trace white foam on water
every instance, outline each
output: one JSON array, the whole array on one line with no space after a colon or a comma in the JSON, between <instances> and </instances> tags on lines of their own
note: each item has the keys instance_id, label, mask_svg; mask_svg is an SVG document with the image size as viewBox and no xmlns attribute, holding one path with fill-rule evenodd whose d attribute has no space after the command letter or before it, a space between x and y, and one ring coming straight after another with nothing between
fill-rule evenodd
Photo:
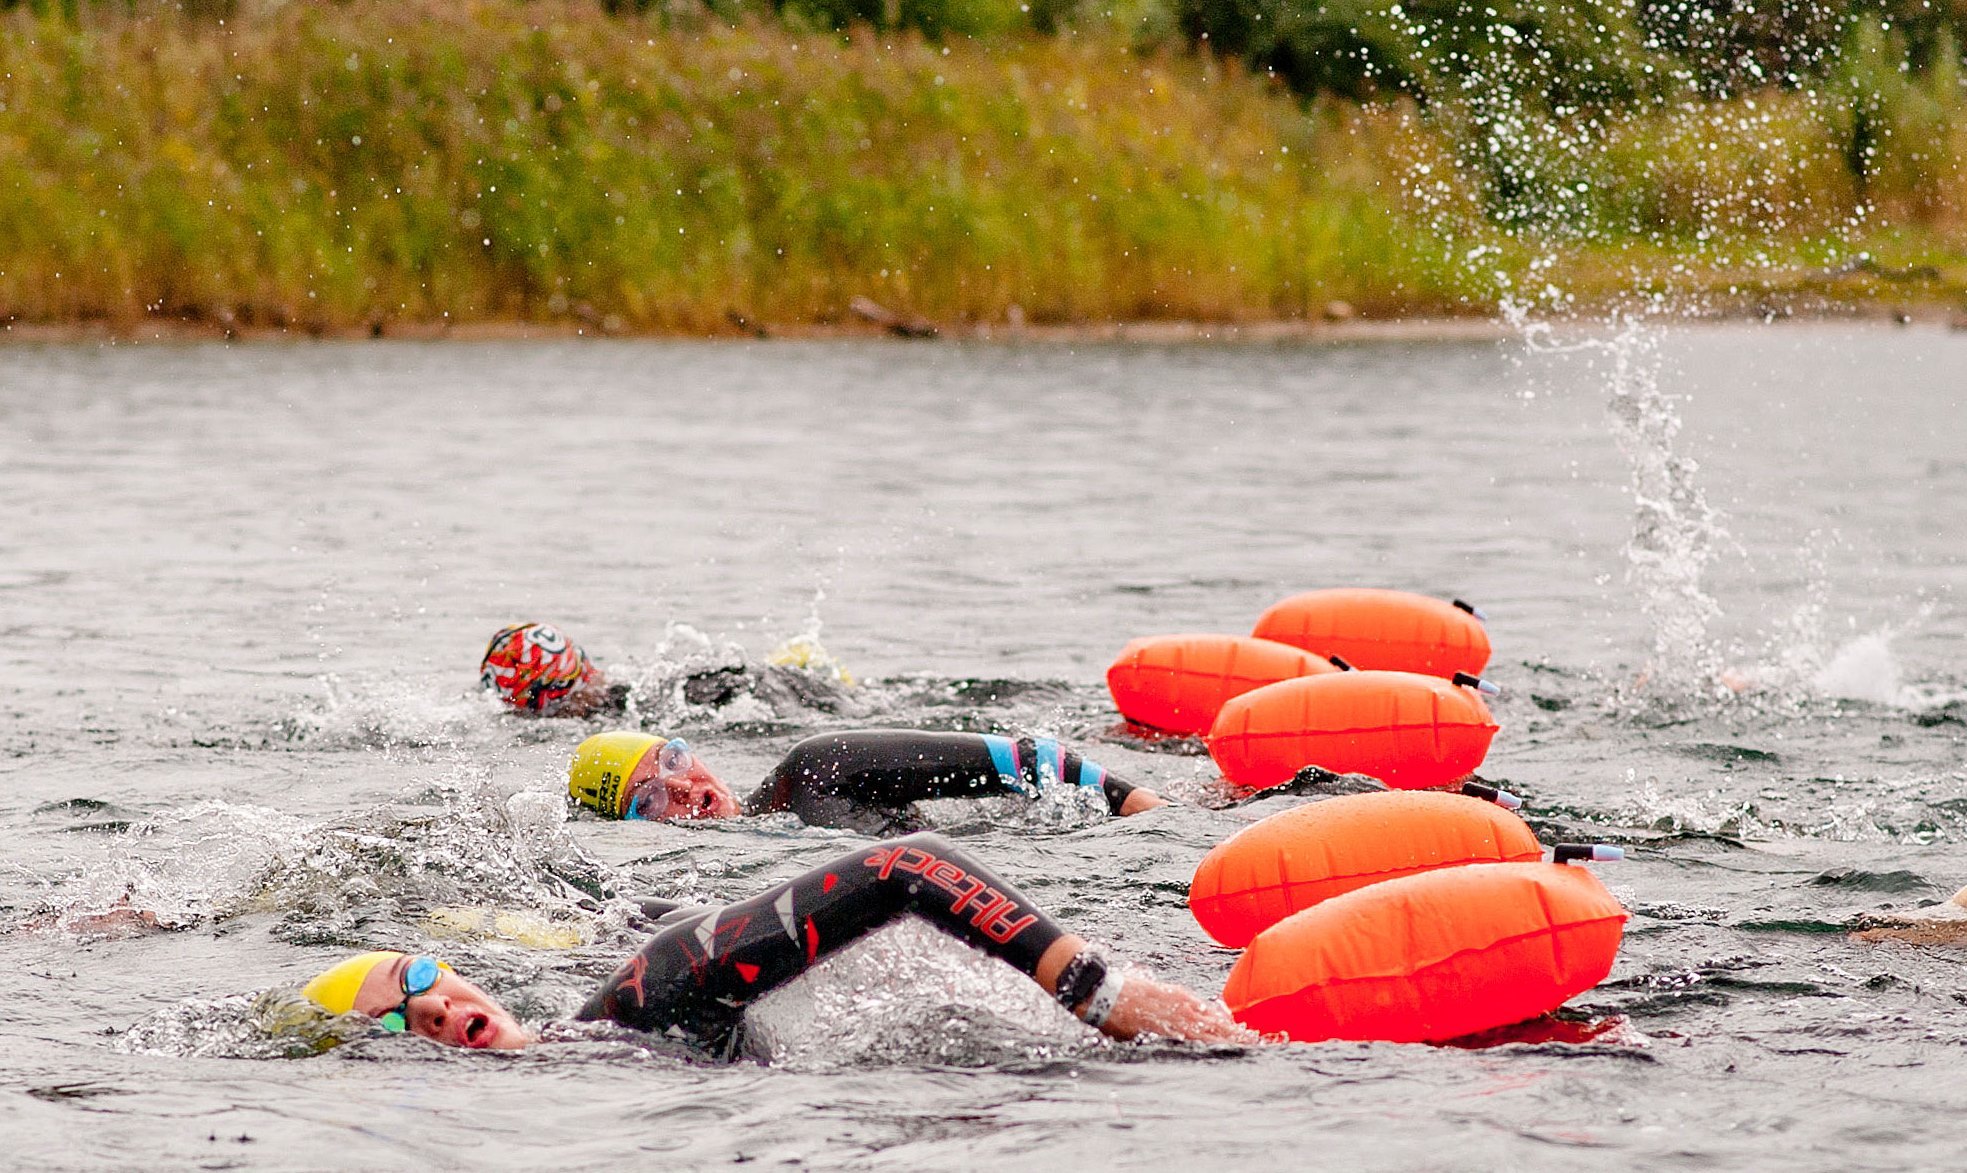
<instances>
[{"instance_id":1,"label":"white foam on water","mask_svg":"<svg viewBox=\"0 0 1967 1173\"><path fill-rule=\"evenodd\" d=\"M330 673L319 678L325 697L320 707L294 712L280 723L289 740L331 747L362 748L402 748L454 745L481 736L509 715L493 694L481 691L447 693L425 682L393 677L344 677Z\"/></svg>"},{"instance_id":2,"label":"white foam on water","mask_svg":"<svg viewBox=\"0 0 1967 1173\"><path fill-rule=\"evenodd\" d=\"M184 927L253 912L274 912L322 930L356 921L380 905L481 904L516 906L583 921L598 902L589 889L609 889L614 878L567 833L565 803L556 796L533 790L505 796L478 779L467 778L440 786L436 805L363 809L318 825L268 807L209 800L157 815L110 841L106 856L52 881L44 904L54 925L89 934L102 918L145 913L160 927Z\"/></svg>"},{"instance_id":3,"label":"white foam on water","mask_svg":"<svg viewBox=\"0 0 1967 1173\"><path fill-rule=\"evenodd\" d=\"M1967 695L1944 686L1908 684L1893 643L1923 625L1935 612L1932 604L1921 605L1907 619L1839 637L1826 631L1823 575L1820 567L1805 600L1792 615L1774 627L1760 659L1739 670L1745 688L1801 698L1813 697L1852 701L1914 711L1936 708ZM1846 626L1855 631L1856 618L1847 617Z\"/></svg>"},{"instance_id":4,"label":"white foam on water","mask_svg":"<svg viewBox=\"0 0 1967 1173\"><path fill-rule=\"evenodd\" d=\"M1819 693L1835 698L1867 701L1882 705L1905 706L1908 691L1903 682L1899 665L1891 650L1889 634L1877 632L1854 639L1835 651L1828 662L1813 676L1811 683Z\"/></svg>"},{"instance_id":5,"label":"white foam on water","mask_svg":"<svg viewBox=\"0 0 1967 1173\"><path fill-rule=\"evenodd\" d=\"M772 1063L808 1067L852 1066L873 1063L939 1063L964 1066L1047 1058L1100 1045L1100 1040L1043 993L1036 984L1007 965L959 943L923 921L907 917L822 960L799 979L775 990L747 1011L747 1046L756 1056Z\"/></svg>"}]
</instances>

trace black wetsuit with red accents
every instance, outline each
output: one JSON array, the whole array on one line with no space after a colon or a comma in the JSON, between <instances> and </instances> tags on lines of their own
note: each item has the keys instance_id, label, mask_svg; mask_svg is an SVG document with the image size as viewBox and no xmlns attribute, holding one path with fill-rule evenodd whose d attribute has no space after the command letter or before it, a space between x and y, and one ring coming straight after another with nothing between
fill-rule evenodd
<instances>
[{"instance_id":1,"label":"black wetsuit with red accents","mask_svg":"<svg viewBox=\"0 0 1967 1173\"><path fill-rule=\"evenodd\" d=\"M846 828L876 835L904 834L922 826L908 807L928 799L1016 796L1037 798L1045 784L1094 788L1116 815L1137 786L1047 738L1012 738L998 735L904 730L876 730L817 735L798 743L743 805L746 815L788 810L810 825Z\"/></svg>"},{"instance_id":2,"label":"black wetsuit with red accents","mask_svg":"<svg viewBox=\"0 0 1967 1173\"><path fill-rule=\"evenodd\" d=\"M1043 953L1064 933L1021 892L939 835L923 833L859 848L750 899L724 906L679 908L664 913L656 935L603 985L577 1016L584 1020L611 1020L636 1029L666 1035L727 1059L737 1053L744 1009L839 948L910 914L1032 976Z\"/></svg>"}]
</instances>

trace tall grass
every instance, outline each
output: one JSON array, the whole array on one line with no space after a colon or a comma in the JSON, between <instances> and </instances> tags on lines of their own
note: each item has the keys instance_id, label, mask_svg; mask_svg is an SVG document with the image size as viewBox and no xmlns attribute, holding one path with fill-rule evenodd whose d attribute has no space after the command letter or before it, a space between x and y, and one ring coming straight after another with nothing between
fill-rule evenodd
<instances>
[{"instance_id":1,"label":"tall grass","mask_svg":"<svg viewBox=\"0 0 1967 1173\"><path fill-rule=\"evenodd\" d=\"M1465 239L1485 234L1480 187L1456 167L1451 139L1410 103L1365 107L1326 97L1306 103L1240 66L1173 50L1143 53L1117 33L931 43L914 34L799 32L781 25L624 16L570 0L233 5L224 23L104 11L0 10L0 319L133 321L154 315L332 330L393 321L576 320L630 330L707 332L746 322L836 321L855 295L944 322L1001 320L1015 305L1030 321L1303 317L1338 299L1374 314L1484 308L1495 294L1464 269ZM1758 154L1753 131L1713 144L1740 104L1657 112L1607 131L1595 174L1610 232L1584 246L1611 251L1717 225L1741 233L1780 203L1778 245L1814 241L1867 197L1909 218L1921 249L1950 248L1960 240L1961 99L1932 92L1943 133L1919 142L1934 159L1898 174L1884 153L1869 193L1840 178L1834 119L1800 104L1780 116L1801 129ZM1925 191L1926 174L1951 177L1946 191Z\"/></svg>"},{"instance_id":2,"label":"tall grass","mask_svg":"<svg viewBox=\"0 0 1967 1173\"><path fill-rule=\"evenodd\" d=\"M1015 304L1031 319L1293 316L1334 297L1380 308L1446 302L1453 293L1379 188L1407 130L1334 105L1305 112L1262 80L1192 57L1139 58L1119 45L1033 37L994 53L938 47L916 38L802 36L766 25L673 31L568 4L460 4L292 5L218 27L97 17L76 25L14 12L0 26L0 312L33 319L175 315L331 326L380 319L601 317L646 330L716 330L732 315L763 321L827 321L859 294L941 320L999 318Z\"/></svg>"}]
</instances>

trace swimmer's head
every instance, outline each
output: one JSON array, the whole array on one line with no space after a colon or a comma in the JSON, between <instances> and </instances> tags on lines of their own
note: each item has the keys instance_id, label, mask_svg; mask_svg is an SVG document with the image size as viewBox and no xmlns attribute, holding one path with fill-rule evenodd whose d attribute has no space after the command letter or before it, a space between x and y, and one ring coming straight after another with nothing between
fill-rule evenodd
<instances>
[{"instance_id":1,"label":"swimmer's head","mask_svg":"<svg viewBox=\"0 0 1967 1173\"><path fill-rule=\"evenodd\" d=\"M491 639L481 662L481 686L497 693L508 706L521 711L547 715L579 715L605 687L605 677L579 647L554 625L527 623L504 628Z\"/></svg>"},{"instance_id":2,"label":"swimmer's head","mask_svg":"<svg viewBox=\"0 0 1967 1173\"><path fill-rule=\"evenodd\" d=\"M302 988L302 995L333 1014L359 1013L379 1020L390 1031L408 1031L447 1045L476 1049L520 1049L532 1041L513 1016L479 988L461 978L443 961L391 951L374 951L350 957L315 976Z\"/></svg>"},{"instance_id":3,"label":"swimmer's head","mask_svg":"<svg viewBox=\"0 0 1967 1173\"><path fill-rule=\"evenodd\" d=\"M703 765L679 738L673 741L638 732L614 731L591 736L580 744L569 763L568 792L575 801L607 818L689 820L730 817L741 813L740 805L721 781Z\"/></svg>"},{"instance_id":4,"label":"swimmer's head","mask_svg":"<svg viewBox=\"0 0 1967 1173\"><path fill-rule=\"evenodd\" d=\"M612 731L591 736L579 744L569 764L569 795L578 803L609 818L623 818L626 811L629 797L628 780L643 759L664 744L665 740L640 732Z\"/></svg>"}]
</instances>

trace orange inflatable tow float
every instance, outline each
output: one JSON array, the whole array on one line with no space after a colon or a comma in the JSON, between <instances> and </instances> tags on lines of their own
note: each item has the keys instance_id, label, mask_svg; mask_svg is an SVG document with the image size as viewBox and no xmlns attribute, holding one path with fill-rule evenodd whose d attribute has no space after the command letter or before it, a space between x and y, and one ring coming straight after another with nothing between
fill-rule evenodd
<instances>
[{"instance_id":1,"label":"orange inflatable tow float","mask_svg":"<svg viewBox=\"0 0 1967 1173\"><path fill-rule=\"evenodd\" d=\"M1208 634L1180 634L1139 638L1127 644L1107 671L1108 687L1121 714L1131 721L1171 733L1198 734L1207 731L1225 702L1251 690L1287 679L1336 672L1340 669L1325 659L1286 644L1249 637Z\"/></svg>"},{"instance_id":2,"label":"orange inflatable tow float","mask_svg":"<svg viewBox=\"0 0 1967 1173\"><path fill-rule=\"evenodd\" d=\"M1589 870L1557 863L1523 862L1450 867L1372 884L1295 913L1255 936L1230 973L1222 995L1237 1021L1253 1029L1303 1042L1339 1039L1402 1042L1441 1042L1538 1017L1605 979L1616 957L1627 913ZM1580 847L1572 856L1615 858L1617 849Z\"/></svg>"},{"instance_id":3,"label":"orange inflatable tow float","mask_svg":"<svg viewBox=\"0 0 1967 1173\"><path fill-rule=\"evenodd\" d=\"M1415 672L1447 678L1459 672L1476 676L1487 665L1491 650L1481 610L1459 600L1451 603L1412 593L1380 589L1342 588L1307 592L1285 599L1262 614L1252 633L1254 637L1286 643L1322 657L1337 657L1356 668Z\"/></svg>"},{"instance_id":4,"label":"orange inflatable tow float","mask_svg":"<svg viewBox=\"0 0 1967 1173\"><path fill-rule=\"evenodd\" d=\"M1494 799L1435 792L1393 792L1353 795L1304 804L1272 815L1241 830L1212 849L1197 868L1189 889L1189 907L1202 928L1220 944L1238 949L1287 916L1359 888L1423 872L1475 863L1537 861L1543 851L1531 829L1507 807L1521 804L1514 797L1487 787L1469 788Z\"/></svg>"},{"instance_id":5,"label":"orange inflatable tow float","mask_svg":"<svg viewBox=\"0 0 1967 1173\"><path fill-rule=\"evenodd\" d=\"M1451 680L1408 672L1360 671L1300 677L1255 689L1226 701L1204 739L1223 776L1236 786L1257 790L1284 783L1307 764L1338 772L1367 774L1398 790L1440 787L1466 776L1480 765L1498 728L1481 696L1496 692L1493 685L1462 673Z\"/></svg>"}]
</instances>

